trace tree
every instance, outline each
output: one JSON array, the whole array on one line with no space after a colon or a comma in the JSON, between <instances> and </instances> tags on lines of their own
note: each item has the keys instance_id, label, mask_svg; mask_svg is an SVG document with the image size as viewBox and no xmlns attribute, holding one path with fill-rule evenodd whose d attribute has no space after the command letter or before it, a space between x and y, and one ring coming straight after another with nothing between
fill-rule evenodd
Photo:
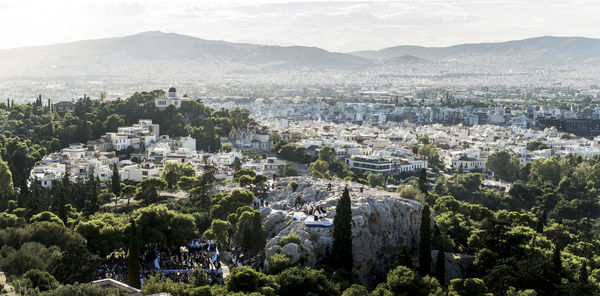
<instances>
[{"instance_id":1,"label":"tree","mask_svg":"<svg viewBox=\"0 0 600 296\"><path fill-rule=\"evenodd\" d=\"M4 161L0 158L0 198L7 195L13 191L13 185L12 174L9 168L8 163Z\"/></svg>"},{"instance_id":2,"label":"tree","mask_svg":"<svg viewBox=\"0 0 600 296\"><path fill-rule=\"evenodd\" d=\"M195 174L195 170L192 165L173 162L167 162L164 167L161 173L161 178L166 181L169 189L175 188L180 178L184 177L194 177L196 173Z\"/></svg>"},{"instance_id":3,"label":"tree","mask_svg":"<svg viewBox=\"0 0 600 296\"><path fill-rule=\"evenodd\" d=\"M56 289L59 285L58 281L49 273L46 271L36 269L32 269L23 274L22 278L29 282L32 288L37 288L40 292Z\"/></svg>"},{"instance_id":4,"label":"tree","mask_svg":"<svg viewBox=\"0 0 600 296\"><path fill-rule=\"evenodd\" d=\"M419 274L422 276L428 275L431 271L431 241L430 210L428 205L424 203L421 213L420 235L419 240Z\"/></svg>"},{"instance_id":5,"label":"tree","mask_svg":"<svg viewBox=\"0 0 600 296\"><path fill-rule=\"evenodd\" d=\"M252 184L253 182L253 177L252 177L248 175L243 175L238 179L239 181L239 185L242 187L246 187Z\"/></svg>"},{"instance_id":6,"label":"tree","mask_svg":"<svg viewBox=\"0 0 600 296\"><path fill-rule=\"evenodd\" d=\"M446 282L445 281L445 268L446 270L445 263L445 255L444 250L445 252L444 246L443 239L441 245L436 258L435 272L434 276L442 283Z\"/></svg>"},{"instance_id":7,"label":"tree","mask_svg":"<svg viewBox=\"0 0 600 296\"><path fill-rule=\"evenodd\" d=\"M254 210L245 211L238 215L237 223L236 228L239 238L241 247L247 250L252 254L258 253L264 247L265 241L265 236L262 227L262 220L261 216L259 212Z\"/></svg>"},{"instance_id":8,"label":"tree","mask_svg":"<svg viewBox=\"0 0 600 296\"><path fill-rule=\"evenodd\" d=\"M309 165L310 168L312 172L312 176L317 178L326 179L331 179L330 175L329 166L325 161L321 160L317 160Z\"/></svg>"},{"instance_id":9,"label":"tree","mask_svg":"<svg viewBox=\"0 0 600 296\"><path fill-rule=\"evenodd\" d=\"M369 184L372 187L376 187L381 186L382 188L385 184L385 177L384 175L379 173L375 174L374 173L370 173L367 177Z\"/></svg>"},{"instance_id":10,"label":"tree","mask_svg":"<svg viewBox=\"0 0 600 296\"><path fill-rule=\"evenodd\" d=\"M290 260L286 255L282 254L274 254L269 258L268 263L268 273L271 274L278 274L282 271L289 267L290 263Z\"/></svg>"},{"instance_id":11,"label":"tree","mask_svg":"<svg viewBox=\"0 0 600 296\"><path fill-rule=\"evenodd\" d=\"M295 164L291 162L287 162L286 164L279 169L279 176L282 177L298 176L300 175L297 169Z\"/></svg>"},{"instance_id":12,"label":"tree","mask_svg":"<svg viewBox=\"0 0 600 296\"><path fill-rule=\"evenodd\" d=\"M307 268L293 267L284 270L278 275L277 280L280 286L279 291L279 295L297 296L314 295L330 295L334 296L340 294L339 289L327 276L327 274L322 270L318 270Z\"/></svg>"},{"instance_id":13,"label":"tree","mask_svg":"<svg viewBox=\"0 0 600 296\"><path fill-rule=\"evenodd\" d=\"M132 185L127 185L123 187L121 191L122 196L126 197L127 199L127 206L129 207L130 198L134 195L136 191L136 187Z\"/></svg>"},{"instance_id":14,"label":"tree","mask_svg":"<svg viewBox=\"0 0 600 296\"><path fill-rule=\"evenodd\" d=\"M158 200L159 198L158 191L163 190L167 187L167 182L161 178L148 178L143 180L138 184L138 189L135 198L139 200L143 200L145 205L148 205Z\"/></svg>"},{"instance_id":15,"label":"tree","mask_svg":"<svg viewBox=\"0 0 600 296\"><path fill-rule=\"evenodd\" d=\"M113 167L111 182L111 186L112 192L116 197L119 197L121 193L121 182L119 172L116 165Z\"/></svg>"},{"instance_id":16,"label":"tree","mask_svg":"<svg viewBox=\"0 0 600 296\"><path fill-rule=\"evenodd\" d=\"M419 171L419 178L418 182L419 190L421 193L426 195L428 194L427 183L427 173L425 168L421 168Z\"/></svg>"},{"instance_id":17,"label":"tree","mask_svg":"<svg viewBox=\"0 0 600 296\"><path fill-rule=\"evenodd\" d=\"M225 245L229 245L229 240L231 229L231 225L229 222L218 219L214 219L211 224L210 228L204 232L203 236L210 239L213 239Z\"/></svg>"},{"instance_id":18,"label":"tree","mask_svg":"<svg viewBox=\"0 0 600 296\"><path fill-rule=\"evenodd\" d=\"M131 218L130 223L129 245L128 252L128 284L131 286L139 289L141 287L140 276L140 271L141 267L140 262L140 255L136 224L135 220Z\"/></svg>"},{"instance_id":19,"label":"tree","mask_svg":"<svg viewBox=\"0 0 600 296\"><path fill-rule=\"evenodd\" d=\"M353 266L352 241L352 215L350 195L347 186L343 192L343 193L336 206L336 210L333 222L332 236L333 240L332 253L334 257L335 266L351 271Z\"/></svg>"},{"instance_id":20,"label":"tree","mask_svg":"<svg viewBox=\"0 0 600 296\"><path fill-rule=\"evenodd\" d=\"M438 168L441 163L440 164L439 154L437 150L433 144L427 144L419 147L417 153L422 156L424 156L427 158L429 166L433 167L434 168Z\"/></svg>"},{"instance_id":21,"label":"tree","mask_svg":"<svg viewBox=\"0 0 600 296\"><path fill-rule=\"evenodd\" d=\"M450 285L448 296L487 296L492 295L487 293L487 289L482 279L474 278L469 278L467 279L455 279L451 280Z\"/></svg>"}]
</instances>

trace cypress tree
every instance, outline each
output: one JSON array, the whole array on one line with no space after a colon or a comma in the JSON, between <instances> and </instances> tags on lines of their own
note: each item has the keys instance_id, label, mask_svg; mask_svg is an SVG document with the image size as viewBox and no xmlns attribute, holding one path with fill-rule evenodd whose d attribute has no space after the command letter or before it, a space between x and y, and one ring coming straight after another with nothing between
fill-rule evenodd
<instances>
[{"instance_id":1,"label":"cypress tree","mask_svg":"<svg viewBox=\"0 0 600 296\"><path fill-rule=\"evenodd\" d=\"M418 184L420 192L426 195L428 194L427 185L426 183L427 181L426 169L425 168L421 168L419 172L419 177Z\"/></svg>"},{"instance_id":2,"label":"cypress tree","mask_svg":"<svg viewBox=\"0 0 600 296\"><path fill-rule=\"evenodd\" d=\"M587 260L584 260L580 270L579 276L579 280L581 284L585 286L589 284L588 280L587 265Z\"/></svg>"},{"instance_id":3,"label":"cypress tree","mask_svg":"<svg viewBox=\"0 0 600 296\"><path fill-rule=\"evenodd\" d=\"M131 286L139 289L141 287L140 278L140 254L139 247L137 239L137 232L136 225L135 221L131 218L130 223L129 251L128 258L128 284Z\"/></svg>"},{"instance_id":4,"label":"cypress tree","mask_svg":"<svg viewBox=\"0 0 600 296\"><path fill-rule=\"evenodd\" d=\"M117 165L113 166L113 172L111 181L112 191L115 195L115 196L119 197L120 195L121 189L120 176L117 167L115 166Z\"/></svg>"},{"instance_id":5,"label":"cypress tree","mask_svg":"<svg viewBox=\"0 0 600 296\"><path fill-rule=\"evenodd\" d=\"M421 214L420 234L419 245L419 275L424 276L430 274L431 270L431 241L430 210L428 205L424 204Z\"/></svg>"},{"instance_id":6,"label":"cypress tree","mask_svg":"<svg viewBox=\"0 0 600 296\"><path fill-rule=\"evenodd\" d=\"M435 276L441 284L445 284L445 255L444 251L445 251L443 240L443 239L442 240L438 253L436 260L435 271Z\"/></svg>"},{"instance_id":7,"label":"cypress tree","mask_svg":"<svg viewBox=\"0 0 600 296\"><path fill-rule=\"evenodd\" d=\"M347 186L343 192L342 196L339 200L336 206L336 210L333 222L332 239L333 237L333 245L332 249L334 258L334 263L336 267L343 268L351 272L353 265L352 242L352 217L350 196Z\"/></svg>"},{"instance_id":8,"label":"cypress tree","mask_svg":"<svg viewBox=\"0 0 600 296\"><path fill-rule=\"evenodd\" d=\"M554 272L557 279L560 284L560 279L562 276L562 264L560 250L556 244L553 250L553 257L552 259L554 267Z\"/></svg>"}]
</instances>

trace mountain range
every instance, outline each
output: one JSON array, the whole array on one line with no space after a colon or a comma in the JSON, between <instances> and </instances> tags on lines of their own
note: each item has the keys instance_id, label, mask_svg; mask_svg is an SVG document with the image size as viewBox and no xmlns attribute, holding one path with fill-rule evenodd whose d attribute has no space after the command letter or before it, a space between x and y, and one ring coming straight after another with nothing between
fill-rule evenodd
<instances>
[{"instance_id":1,"label":"mountain range","mask_svg":"<svg viewBox=\"0 0 600 296\"><path fill-rule=\"evenodd\" d=\"M600 39L577 37L539 37L521 40L493 43L465 44L445 47L399 46L382 49L344 53L330 52L316 47L296 46L272 46L209 40L179 34L151 31L123 37L77 41L68 43L0 50L0 78L31 77L80 77L107 76L144 78L164 75L175 78L192 75L204 76L231 73L244 73L248 74L264 72L296 71L305 72L327 70L346 70L359 71L383 65L450 63L465 65L517 64L539 67L550 67L586 64L600 65Z\"/></svg>"}]
</instances>

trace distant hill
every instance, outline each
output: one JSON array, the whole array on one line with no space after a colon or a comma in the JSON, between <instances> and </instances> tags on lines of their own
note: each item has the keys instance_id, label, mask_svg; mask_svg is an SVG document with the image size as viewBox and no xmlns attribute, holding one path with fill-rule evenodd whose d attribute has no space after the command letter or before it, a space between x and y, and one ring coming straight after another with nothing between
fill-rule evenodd
<instances>
[{"instance_id":1,"label":"distant hill","mask_svg":"<svg viewBox=\"0 0 600 296\"><path fill-rule=\"evenodd\" d=\"M592 63L596 64L600 63L600 39L577 37L538 37L528 39L504 42L492 43L464 44L447 47L398 46L383 49L352 52L355 56L382 61L394 59L408 55L431 61L439 61L460 60L467 63L482 57L487 58L492 62L497 61L503 63L511 61L515 63L526 63L534 65L551 66L573 64Z\"/></svg>"},{"instance_id":2,"label":"distant hill","mask_svg":"<svg viewBox=\"0 0 600 296\"><path fill-rule=\"evenodd\" d=\"M0 50L0 76L73 76L77 75L92 76L115 76L145 73L149 76L174 72L178 74L188 73L192 75L198 72L218 72L236 70L244 71L262 69L288 70L293 69L309 70L318 69L360 68L373 64L371 60L343 53L334 53L315 47L293 46L288 47L233 43L221 41L206 40L179 34L157 32L153 31L122 37L79 41L61 44Z\"/></svg>"},{"instance_id":3,"label":"distant hill","mask_svg":"<svg viewBox=\"0 0 600 296\"><path fill-rule=\"evenodd\" d=\"M375 51L364 51L349 53L330 52L316 47L294 46L274 46L207 40L179 34L153 31L122 37L79 41L61 44L0 50L0 79L21 79L25 80L52 79L119 79L125 81L169 80L218 81L236 79L255 79L259 81L306 79L320 81L331 79L331 74L340 71L355 73L370 69L387 72L405 68L418 69L426 67L436 68L438 63L445 63L444 67L455 69L469 67L477 70L487 68L497 72L493 65L512 65L542 67L585 64L600 64L600 39L573 37L541 37L522 40L496 43L466 44L447 47L398 46ZM339 80L344 82L344 75L338 75Z\"/></svg>"}]
</instances>

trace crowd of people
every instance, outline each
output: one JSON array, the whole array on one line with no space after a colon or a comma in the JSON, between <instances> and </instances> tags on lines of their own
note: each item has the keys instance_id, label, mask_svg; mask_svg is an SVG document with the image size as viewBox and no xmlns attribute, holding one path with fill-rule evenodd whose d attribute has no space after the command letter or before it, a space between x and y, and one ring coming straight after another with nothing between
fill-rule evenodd
<instances>
[{"instance_id":1,"label":"crowd of people","mask_svg":"<svg viewBox=\"0 0 600 296\"><path fill-rule=\"evenodd\" d=\"M208 277L209 284L219 283L223 283L222 270L219 255L218 244L210 240L195 239L185 246L174 248L162 248L156 247L143 251L140 256L141 268L141 282L153 275L160 273L169 278L176 281L188 282L191 271L197 268L201 269ZM113 253L102 262L96 272L96 278L111 278L123 282L127 282L127 257L124 251L120 253Z\"/></svg>"}]
</instances>

